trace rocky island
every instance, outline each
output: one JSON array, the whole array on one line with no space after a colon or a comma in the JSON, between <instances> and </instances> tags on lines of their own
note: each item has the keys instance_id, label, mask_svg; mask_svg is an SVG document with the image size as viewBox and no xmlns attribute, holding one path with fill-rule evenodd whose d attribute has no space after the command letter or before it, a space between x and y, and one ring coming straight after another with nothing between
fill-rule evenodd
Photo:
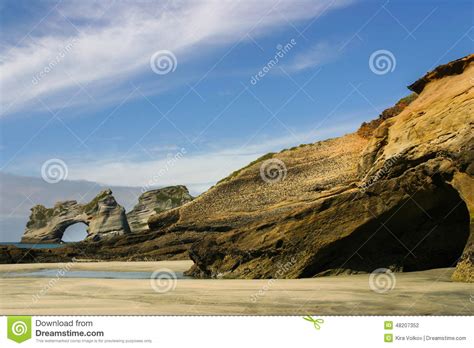
<instances>
[{"instance_id":1,"label":"rocky island","mask_svg":"<svg viewBox=\"0 0 474 348\"><path fill-rule=\"evenodd\" d=\"M125 215L125 209L117 203L110 190L105 190L100 193L90 202L86 204L79 204L75 201L58 202L53 208L47 208L42 205L36 205L31 210L31 214L21 241L23 243L57 243L62 241L63 235L68 226L78 223L83 223L88 226L86 239L97 241L105 237L115 236L130 233L130 228Z\"/></svg>"}]
</instances>

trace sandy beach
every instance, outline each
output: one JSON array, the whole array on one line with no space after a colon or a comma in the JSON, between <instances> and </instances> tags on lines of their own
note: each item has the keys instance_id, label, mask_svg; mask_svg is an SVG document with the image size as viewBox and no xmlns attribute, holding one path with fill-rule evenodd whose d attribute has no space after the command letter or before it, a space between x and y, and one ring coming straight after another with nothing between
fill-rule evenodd
<instances>
[{"instance_id":1,"label":"sandy beach","mask_svg":"<svg viewBox=\"0 0 474 348\"><path fill-rule=\"evenodd\" d=\"M212 280L178 279L170 291L159 293L154 290L149 279L104 279L59 277L51 283L52 278L16 277L4 276L10 272L28 272L47 269L63 269L65 264L16 264L12 265L0 265L1 278L0 315L22 314L41 315L127 315L201 315L205 314L244 315L302 315L310 313L327 315L472 315L474 310L474 284L451 282L450 277L454 269L439 269L421 272L395 274L396 283L393 289L385 293L376 293L369 288L369 274L308 279L240 280ZM68 266L68 270L123 272L152 272L158 269L170 269L176 272L183 272L191 266L191 261L168 261L164 262L78 262Z\"/></svg>"}]
</instances>

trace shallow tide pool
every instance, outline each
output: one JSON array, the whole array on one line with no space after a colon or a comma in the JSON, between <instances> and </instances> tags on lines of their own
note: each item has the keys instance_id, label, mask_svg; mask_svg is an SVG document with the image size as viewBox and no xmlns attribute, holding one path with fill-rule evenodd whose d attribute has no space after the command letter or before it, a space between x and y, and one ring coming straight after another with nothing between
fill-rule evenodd
<instances>
[{"instance_id":1,"label":"shallow tide pool","mask_svg":"<svg viewBox=\"0 0 474 348\"><path fill-rule=\"evenodd\" d=\"M190 277L184 276L183 272L175 272L171 274L168 272L159 272L155 274L152 272L143 272L97 271L69 270L69 271L62 269L40 269L40 270L24 272L0 272L0 278L15 278L22 277L45 278L87 278L110 279L148 279L152 278L159 279L169 279L173 278L178 279L193 279Z\"/></svg>"}]
</instances>

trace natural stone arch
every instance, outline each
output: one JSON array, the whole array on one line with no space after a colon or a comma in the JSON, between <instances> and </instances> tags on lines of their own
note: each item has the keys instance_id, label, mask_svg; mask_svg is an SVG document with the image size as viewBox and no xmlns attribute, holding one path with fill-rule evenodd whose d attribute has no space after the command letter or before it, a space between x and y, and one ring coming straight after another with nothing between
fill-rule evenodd
<instances>
[{"instance_id":1,"label":"natural stone arch","mask_svg":"<svg viewBox=\"0 0 474 348\"><path fill-rule=\"evenodd\" d=\"M31 210L32 212L28 221L26 230L22 238L22 243L56 243L61 242L64 233L67 227L77 223L83 223L87 225L87 239L99 240L105 237L129 233L130 229L126 217L124 208L118 204L113 196L111 190L105 190L100 193L90 202L86 204L79 204L75 201L57 202L53 208L47 208L42 205L36 205Z\"/></svg>"},{"instance_id":2,"label":"natural stone arch","mask_svg":"<svg viewBox=\"0 0 474 348\"><path fill-rule=\"evenodd\" d=\"M82 241L86 239L88 234L87 229L88 231L88 225L84 222L77 222L72 224L71 224L65 228L62 238L61 238L63 242L67 243L76 242Z\"/></svg>"}]
</instances>

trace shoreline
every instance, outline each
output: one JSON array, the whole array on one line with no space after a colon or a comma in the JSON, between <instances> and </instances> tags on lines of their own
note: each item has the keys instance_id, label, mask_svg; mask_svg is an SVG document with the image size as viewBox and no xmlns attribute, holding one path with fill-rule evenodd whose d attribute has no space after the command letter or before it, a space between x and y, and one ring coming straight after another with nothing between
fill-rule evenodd
<instances>
[{"instance_id":1,"label":"shoreline","mask_svg":"<svg viewBox=\"0 0 474 348\"><path fill-rule=\"evenodd\" d=\"M346 275L299 279L178 279L170 291L160 293L153 290L150 279L103 279L81 278L59 278L53 286L47 287L52 278L16 277L0 278L2 293L0 300L0 315L24 314L29 315L305 315L309 313L325 315L472 315L474 304L470 301L473 284L453 282L449 279L455 268L446 268L419 272L395 273L396 284L392 290L385 293L376 293L369 288L369 274ZM155 262L114 262L74 263L75 270L100 270L115 271L152 271L164 268L179 272L191 265L193 261L159 261ZM17 265L0 265L0 271L26 272L35 269L57 269L65 264L21 264ZM39 296L40 289L48 289Z\"/></svg>"},{"instance_id":2,"label":"shoreline","mask_svg":"<svg viewBox=\"0 0 474 348\"><path fill-rule=\"evenodd\" d=\"M44 263L5 264L0 264L0 273L17 272L26 272L50 269L61 269L91 271L100 271L127 272L131 271L142 272L152 272L159 268L169 268L176 272L183 272L189 269L194 263L190 260L166 261L112 261L78 260L76 262Z\"/></svg>"}]
</instances>

